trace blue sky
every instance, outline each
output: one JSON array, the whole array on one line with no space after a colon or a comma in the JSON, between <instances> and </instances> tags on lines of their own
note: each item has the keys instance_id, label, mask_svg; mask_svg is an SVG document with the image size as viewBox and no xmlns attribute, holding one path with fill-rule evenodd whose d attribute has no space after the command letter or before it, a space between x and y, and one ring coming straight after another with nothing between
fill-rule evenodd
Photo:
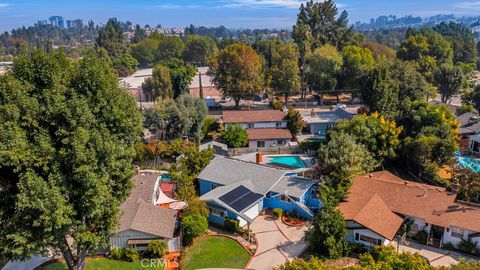
<instances>
[{"instance_id":1,"label":"blue sky","mask_svg":"<svg viewBox=\"0 0 480 270\"><path fill-rule=\"evenodd\" d=\"M54 0L0 0L0 31L9 30L14 27L27 26L32 24L41 19L46 19L52 15L61 15L68 19L80 18L86 21L91 19L97 22L104 22L111 17L116 17L121 20L128 20L143 25L148 23L152 25L161 24L167 27L184 27L190 24L212 26L224 25L235 28L248 27L252 28L257 27L282 28L289 27L295 22L299 4L304 1L298 0L188 0L183 1L171 0L95 0L70 0L66 1ZM361 21L367 21L371 18L381 15L409 15L428 16L437 14L480 15L480 1L472 0L343 0L338 0L337 4L341 9L345 9L350 13L350 22Z\"/></svg>"}]
</instances>

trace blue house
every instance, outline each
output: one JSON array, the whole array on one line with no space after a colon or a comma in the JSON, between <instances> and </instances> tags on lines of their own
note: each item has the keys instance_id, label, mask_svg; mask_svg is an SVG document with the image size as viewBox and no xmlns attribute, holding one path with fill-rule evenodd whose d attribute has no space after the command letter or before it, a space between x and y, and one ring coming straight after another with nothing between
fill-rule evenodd
<instances>
[{"instance_id":1,"label":"blue house","mask_svg":"<svg viewBox=\"0 0 480 270\"><path fill-rule=\"evenodd\" d=\"M199 175L200 198L206 202L210 212L209 221L220 225L224 225L224 218L238 219L240 226L249 225L262 210L270 208L279 208L287 212L293 211L306 218L312 218L315 210L321 207L321 202L317 197L318 181L301 177L294 172L273 167L224 157L216 156Z\"/></svg>"}]
</instances>

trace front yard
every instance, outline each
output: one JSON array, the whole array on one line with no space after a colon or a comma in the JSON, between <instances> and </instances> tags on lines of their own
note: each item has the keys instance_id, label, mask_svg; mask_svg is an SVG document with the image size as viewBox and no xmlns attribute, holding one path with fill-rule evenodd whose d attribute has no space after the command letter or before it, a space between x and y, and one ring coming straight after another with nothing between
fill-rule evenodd
<instances>
[{"instance_id":1,"label":"front yard","mask_svg":"<svg viewBox=\"0 0 480 270\"><path fill-rule=\"evenodd\" d=\"M250 254L239 244L234 240L227 237L217 236L207 236L197 240L187 249L186 254L183 260L183 269L188 270L207 268L236 268L243 269L250 258Z\"/></svg>"},{"instance_id":2,"label":"front yard","mask_svg":"<svg viewBox=\"0 0 480 270\"><path fill-rule=\"evenodd\" d=\"M161 266L155 267L150 267L146 266L142 267L141 262L130 262L120 261L103 258L99 258L97 259L87 259L86 270L147 270L145 269L152 270L162 270L165 268ZM68 270L66 264L62 262L58 262L46 266L41 269L43 270Z\"/></svg>"}]
</instances>

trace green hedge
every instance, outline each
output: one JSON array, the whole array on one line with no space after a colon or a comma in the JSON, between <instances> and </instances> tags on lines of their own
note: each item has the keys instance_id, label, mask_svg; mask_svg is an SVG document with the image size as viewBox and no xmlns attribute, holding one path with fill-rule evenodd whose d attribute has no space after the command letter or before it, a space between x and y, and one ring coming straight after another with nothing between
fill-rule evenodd
<instances>
[{"instance_id":1,"label":"green hedge","mask_svg":"<svg viewBox=\"0 0 480 270\"><path fill-rule=\"evenodd\" d=\"M239 227L239 221L236 219L229 218L225 218L224 221L224 229L229 232L234 232L238 231Z\"/></svg>"}]
</instances>

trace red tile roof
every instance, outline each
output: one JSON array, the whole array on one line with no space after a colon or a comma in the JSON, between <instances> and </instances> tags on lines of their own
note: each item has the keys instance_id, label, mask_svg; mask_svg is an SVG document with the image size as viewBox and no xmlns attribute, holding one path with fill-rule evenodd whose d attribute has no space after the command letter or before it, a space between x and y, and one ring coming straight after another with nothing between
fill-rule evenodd
<instances>
[{"instance_id":1,"label":"red tile roof","mask_svg":"<svg viewBox=\"0 0 480 270\"><path fill-rule=\"evenodd\" d=\"M252 128L246 130L248 135L248 139L251 140L271 140L288 139L288 140L292 139L292 135L288 129L264 128Z\"/></svg>"},{"instance_id":2,"label":"red tile roof","mask_svg":"<svg viewBox=\"0 0 480 270\"><path fill-rule=\"evenodd\" d=\"M251 111L223 111L223 123L245 123L266 122L277 122L284 121L286 116L284 112L277 110L255 110Z\"/></svg>"},{"instance_id":3,"label":"red tile roof","mask_svg":"<svg viewBox=\"0 0 480 270\"><path fill-rule=\"evenodd\" d=\"M348 203L342 203L337 207L343 213L345 220L352 220L366 227L384 237L390 240L392 240L404 220L397 215L394 214L377 194L375 194L361 207L349 207Z\"/></svg>"},{"instance_id":4,"label":"red tile roof","mask_svg":"<svg viewBox=\"0 0 480 270\"><path fill-rule=\"evenodd\" d=\"M369 175L360 176L355 179L347 197L345 201L340 204L339 208L345 216L351 217L352 213L359 213L376 193L379 197L392 212L417 218L424 219L428 223L444 227L454 226L473 231L480 232L480 207L456 202L456 195L448 193L444 188L404 180L386 171L370 173ZM364 215L376 216L375 210L364 212ZM376 222L382 222L380 219Z\"/></svg>"}]
</instances>

